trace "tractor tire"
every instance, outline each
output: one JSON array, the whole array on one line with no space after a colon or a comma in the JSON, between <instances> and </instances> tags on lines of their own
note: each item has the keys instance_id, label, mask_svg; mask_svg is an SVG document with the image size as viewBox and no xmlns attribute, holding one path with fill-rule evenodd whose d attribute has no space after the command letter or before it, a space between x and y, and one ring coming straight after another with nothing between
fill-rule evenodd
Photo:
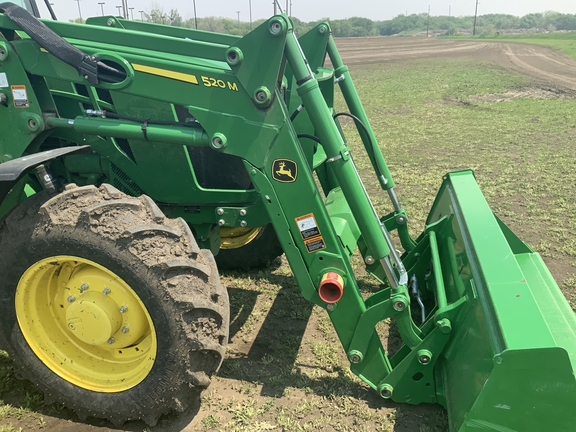
<instances>
[{"instance_id":1,"label":"tractor tire","mask_svg":"<svg viewBox=\"0 0 576 432\"><path fill-rule=\"evenodd\" d=\"M258 268L266 266L275 259L283 254L283 250L273 227L271 223L261 227L255 237L248 242L242 244L238 247L221 248L215 258L217 265L220 270L248 270L252 268Z\"/></svg>"},{"instance_id":2,"label":"tractor tire","mask_svg":"<svg viewBox=\"0 0 576 432\"><path fill-rule=\"evenodd\" d=\"M228 337L229 303L227 292L221 285L214 260L210 252L199 249L188 226L182 219L167 219L153 201L146 196L128 197L110 185L77 187L69 184L61 194L51 196L44 192L35 195L16 208L0 222L0 258L2 276L0 280L0 322L7 349L14 362L15 375L32 381L44 394L45 403L58 402L75 411L82 420L88 416L107 419L117 426L129 420L140 419L153 426L161 415L171 410L182 411L197 402L201 390L209 385L211 376L218 370L225 354Z\"/></svg>"}]
</instances>

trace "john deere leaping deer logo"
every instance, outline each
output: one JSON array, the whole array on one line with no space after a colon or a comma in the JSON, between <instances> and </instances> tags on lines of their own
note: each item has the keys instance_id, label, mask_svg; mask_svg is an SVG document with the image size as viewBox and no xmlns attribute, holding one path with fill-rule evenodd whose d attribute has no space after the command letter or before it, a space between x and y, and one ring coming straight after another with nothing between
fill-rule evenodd
<instances>
[{"instance_id":1,"label":"john deere leaping deer logo","mask_svg":"<svg viewBox=\"0 0 576 432\"><path fill-rule=\"evenodd\" d=\"M297 165L294 161L286 159L278 159L274 161L272 168L272 176L276 181L288 183L296 181L297 175Z\"/></svg>"}]
</instances>

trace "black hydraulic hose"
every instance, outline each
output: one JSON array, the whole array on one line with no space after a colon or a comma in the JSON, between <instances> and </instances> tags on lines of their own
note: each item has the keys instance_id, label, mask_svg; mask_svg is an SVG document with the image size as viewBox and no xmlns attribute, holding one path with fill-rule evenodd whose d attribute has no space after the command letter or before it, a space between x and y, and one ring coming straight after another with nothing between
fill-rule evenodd
<instances>
[{"instance_id":1,"label":"black hydraulic hose","mask_svg":"<svg viewBox=\"0 0 576 432\"><path fill-rule=\"evenodd\" d=\"M334 114L332 118L336 119L341 116L346 116L352 118L365 132L369 142L368 148L370 149L372 158L375 164L375 168L380 179L384 177L383 172L376 157L376 150L375 145L373 141L365 124L356 116L350 113L346 112L339 112L341 113Z\"/></svg>"},{"instance_id":2,"label":"black hydraulic hose","mask_svg":"<svg viewBox=\"0 0 576 432\"><path fill-rule=\"evenodd\" d=\"M296 136L299 138L307 138L319 144L321 144L321 142L319 138L313 135L303 133Z\"/></svg>"},{"instance_id":3,"label":"black hydraulic hose","mask_svg":"<svg viewBox=\"0 0 576 432\"><path fill-rule=\"evenodd\" d=\"M12 3L1 3L0 9L8 18L29 35L31 39L37 43L49 53L65 63L77 69L80 75L84 78L92 85L97 85L100 80L106 82L115 83L123 81L126 77L126 73L124 70L115 68L101 61L96 57L85 53L68 42L25 9Z\"/></svg>"}]
</instances>

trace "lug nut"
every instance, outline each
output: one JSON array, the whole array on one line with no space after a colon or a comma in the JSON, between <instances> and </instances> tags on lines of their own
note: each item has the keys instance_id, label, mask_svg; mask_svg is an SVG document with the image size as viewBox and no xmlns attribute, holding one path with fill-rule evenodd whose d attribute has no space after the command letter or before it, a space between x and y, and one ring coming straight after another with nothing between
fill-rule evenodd
<instances>
[{"instance_id":1,"label":"lug nut","mask_svg":"<svg viewBox=\"0 0 576 432\"><path fill-rule=\"evenodd\" d=\"M115 342L115 338L114 337L110 337L112 338L108 339L107 343L109 344L113 344Z\"/></svg>"},{"instance_id":2,"label":"lug nut","mask_svg":"<svg viewBox=\"0 0 576 432\"><path fill-rule=\"evenodd\" d=\"M86 291L89 287L90 286L86 283L83 283L80 287L80 292L82 292Z\"/></svg>"},{"instance_id":3,"label":"lug nut","mask_svg":"<svg viewBox=\"0 0 576 432\"><path fill-rule=\"evenodd\" d=\"M128 308L128 307L124 305L122 306L121 306L119 310L121 312L119 313L123 313L127 312Z\"/></svg>"},{"instance_id":4,"label":"lug nut","mask_svg":"<svg viewBox=\"0 0 576 432\"><path fill-rule=\"evenodd\" d=\"M126 326L124 327L123 327L121 331L125 334L129 332L129 328L130 327Z\"/></svg>"},{"instance_id":5,"label":"lug nut","mask_svg":"<svg viewBox=\"0 0 576 432\"><path fill-rule=\"evenodd\" d=\"M69 301L70 303L75 301L75 297L72 295L70 295L67 299L68 303Z\"/></svg>"},{"instance_id":6,"label":"lug nut","mask_svg":"<svg viewBox=\"0 0 576 432\"><path fill-rule=\"evenodd\" d=\"M106 286L102 292L104 295L108 295L111 291L110 288L107 287Z\"/></svg>"}]
</instances>

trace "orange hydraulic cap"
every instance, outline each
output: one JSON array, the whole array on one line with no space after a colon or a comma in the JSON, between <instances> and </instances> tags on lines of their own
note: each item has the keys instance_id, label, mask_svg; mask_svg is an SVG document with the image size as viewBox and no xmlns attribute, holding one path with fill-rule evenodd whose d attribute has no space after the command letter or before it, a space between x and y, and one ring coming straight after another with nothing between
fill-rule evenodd
<instances>
[{"instance_id":1,"label":"orange hydraulic cap","mask_svg":"<svg viewBox=\"0 0 576 432\"><path fill-rule=\"evenodd\" d=\"M338 302L343 295L344 281L342 277L338 273L334 272L328 272L323 275L320 283L318 289L318 293L321 299L325 302L330 304Z\"/></svg>"}]
</instances>

